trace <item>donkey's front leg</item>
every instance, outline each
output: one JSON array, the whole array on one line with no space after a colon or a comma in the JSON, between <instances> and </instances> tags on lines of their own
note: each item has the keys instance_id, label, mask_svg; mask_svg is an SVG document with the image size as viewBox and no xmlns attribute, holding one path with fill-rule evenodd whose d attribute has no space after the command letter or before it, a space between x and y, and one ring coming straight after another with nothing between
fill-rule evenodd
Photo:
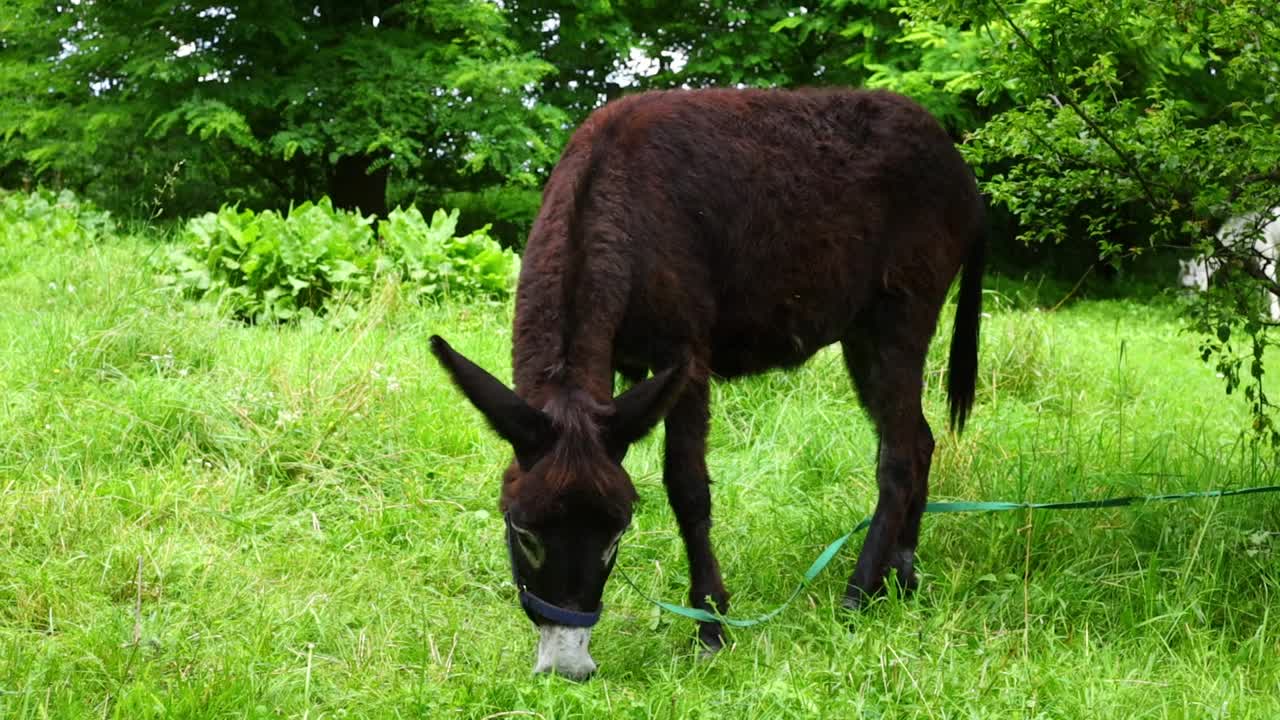
<instances>
[{"instance_id":1,"label":"donkey's front leg","mask_svg":"<svg viewBox=\"0 0 1280 720\"><path fill-rule=\"evenodd\" d=\"M685 544L691 579L690 606L722 614L728 612L729 596L724 587L718 564L710 543L711 501L705 458L709 419L709 392L707 379L695 377L688 382L679 399L665 418L666 440L664 464L664 484ZM723 626L714 622L700 622L698 636L703 645L711 652L719 650L724 644Z\"/></svg>"}]
</instances>

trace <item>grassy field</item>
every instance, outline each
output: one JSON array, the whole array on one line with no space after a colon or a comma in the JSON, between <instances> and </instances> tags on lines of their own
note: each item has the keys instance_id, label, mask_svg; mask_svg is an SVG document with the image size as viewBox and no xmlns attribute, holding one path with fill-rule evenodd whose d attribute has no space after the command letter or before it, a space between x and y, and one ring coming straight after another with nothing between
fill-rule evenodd
<instances>
[{"instance_id":1,"label":"grassy field","mask_svg":"<svg viewBox=\"0 0 1280 720\"><path fill-rule=\"evenodd\" d=\"M514 602L496 508L498 477L509 457L430 359L425 338L435 331L502 377L509 377L509 305L411 306L389 287L344 326L247 327L169 296L145 269L156 240L126 237L88 246L7 242L0 227L0 718L535 717L785 718L796 717L1274 718L1280 715L1280 498L1256 496L1095 511L927 517L921 543L922 591L908 600L890 598L855 616L838 609L856 542L778 620L731 636L732 645L711 661L697 660L691 623L661 615L615 577L592 648L601 672L584 685L530 674L536 636ZM1174 302L1080 301L1049 313L1022 299L1023 285L988 294L978 405L964 437L943 436L942 342L931 366L926 410L940 438L934 462L933 499L1053 500L1277 483L1276 465L1237 439L1245 414L1196 356L1196 339L1180 332ZM833 349L799 370L716 387L712 448L716 542L738 617L762 612L781 600L820 549L866 514L874 503L873 440ZM680 603L688 590L682 547L660 486L660 431L627 457L642 498L619 562L648 593Z\"/></svg>"}]
</instances>

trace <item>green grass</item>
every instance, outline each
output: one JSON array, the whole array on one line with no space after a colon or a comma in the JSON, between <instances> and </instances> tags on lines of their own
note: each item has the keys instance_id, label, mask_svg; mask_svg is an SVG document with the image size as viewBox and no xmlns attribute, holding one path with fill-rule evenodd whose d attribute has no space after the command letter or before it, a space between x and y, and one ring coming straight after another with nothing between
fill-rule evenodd
<instances>
[{"instance_id":1,"label":"green grass","mask_svg":"<svg viewBox=\"0 0 1280 720\"><path fill-rule=\"evenodd\" d=\"M774 623L732 633L732 645L711 661L697 660L691 623L659 614L615 577L592 648L601 672L584 685L531 674L535 635L514 602L496 508L499 474L509 457L430 359L425 338L435 331L502 377L509 377L510 306L413 306L390 287L345 326L247 327L161 292L144 268L154 240L126 237L80 247L0 245L0 718L298 717L1046 717L1277 717L1280 708L1280 498L1260 496L1095 511L927 517L921 543L922 592L908 600L890 598L853 617L837 609L856 543ZM1275 464L1237 439L1247 414L1195 356L1196 338L1181 333L1173 305L1081 300L1048 314L1006 292L988 297L978 406L962 439L943 434L942 342L930 367L926 409L938 435L932 499L1056 500L1277 483ZM800 371L716 386L710 465L715 479L715 541L738 616L754 615L779 603L821 548L866 514L874 503L873 437L832 348ZM627 457L642 497L619 561L647 592L680 602L688 590L681 543L660 487L660 430Z\"/></svg>"}]
</instances>

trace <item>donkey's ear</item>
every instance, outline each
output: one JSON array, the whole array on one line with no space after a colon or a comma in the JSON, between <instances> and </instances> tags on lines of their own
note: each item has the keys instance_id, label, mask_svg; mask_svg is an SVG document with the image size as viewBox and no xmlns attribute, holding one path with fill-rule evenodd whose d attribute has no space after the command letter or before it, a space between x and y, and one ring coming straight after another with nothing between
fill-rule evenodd
<instances>
[{"instance_id":1,"label":"donkey's ear","mask_svg":"<svg viewBox=\"0 0 1280 720\"><path fill-rule=\"evenodd\" d=\"M493 429L513 446L517 461L523 469L528 470L550 449L554 435L549 418L542 412L530 406L499 380L454 350L441 337L433 335L430 339L431 350L447 371L459 389L484 416Z\"/></svg>"},{"instance_id":2,"label":"donkey's ear","mask_svg":"<svg viewBox=\"0 0 1280 720\"><path fill-rule=\"evenodd\" d=\"M615 399L615 413L608 419L605 432L608 449L618 460L625 453L628 446L642 438L662 419L674 404L685 387L689 372L687 359L659 373L652 377L637 384Z\"/></svg>"}]
</instances>

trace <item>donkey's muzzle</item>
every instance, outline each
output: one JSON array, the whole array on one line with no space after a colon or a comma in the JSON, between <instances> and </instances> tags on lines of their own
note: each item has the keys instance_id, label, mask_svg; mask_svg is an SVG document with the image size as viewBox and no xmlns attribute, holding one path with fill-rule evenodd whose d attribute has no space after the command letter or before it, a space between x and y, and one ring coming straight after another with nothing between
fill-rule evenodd
<instances>
[{"instance_id":1,"label":"donkey's muzzle","mask_svg":"<svg viewBox=\"0 0 1280 720\"><path fill-rule=\"evenodd\" d=\"M591 631L590 627L569 627L554 625L539 625L540 636L534 673L552 672L575 681L587 680L597 667L588 650Z\"/></svg>"}]
</instances>

